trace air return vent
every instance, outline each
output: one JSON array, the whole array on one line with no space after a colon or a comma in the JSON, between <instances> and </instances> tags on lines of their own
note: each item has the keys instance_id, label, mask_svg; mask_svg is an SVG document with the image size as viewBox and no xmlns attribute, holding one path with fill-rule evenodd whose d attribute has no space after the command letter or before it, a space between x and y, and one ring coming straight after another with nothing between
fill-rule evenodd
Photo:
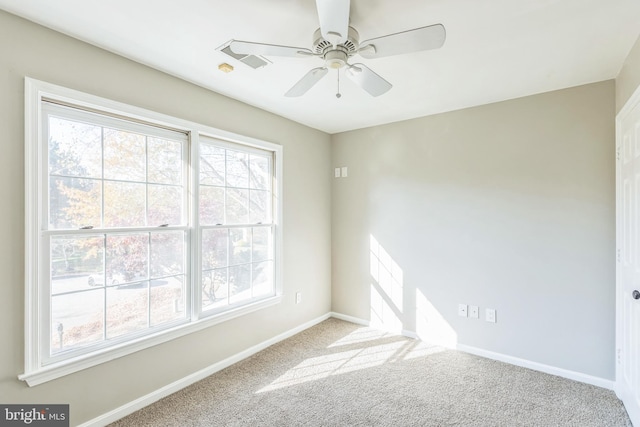
<instances>
[{"instance_id":1,"label":"air return vent","mask_svg":"<svg viewBox=\"0 0 640 427\"><path fill-rule=\"evenodd\" d=\"M255 69L261 68L269 64L269 62L263 58L258 56L252 55L237 54L231 51L228 43L217 49L222 52L239 61Z\"/></svg>"}]
</instances>

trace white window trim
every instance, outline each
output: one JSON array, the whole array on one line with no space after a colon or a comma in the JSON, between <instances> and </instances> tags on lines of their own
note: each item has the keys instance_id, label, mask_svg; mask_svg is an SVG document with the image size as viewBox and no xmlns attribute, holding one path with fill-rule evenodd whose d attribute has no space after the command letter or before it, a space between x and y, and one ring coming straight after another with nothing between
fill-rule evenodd
<instances>
[{"instance_id":1,"label":"white window trim","mask_svg":"<svg viewBox=\"0 0 640 427\"><path fill-rule=\"evenodd\" d=\"M27 77L25 81L25 372L17 377L31 387L174 339L261 309L278 304L282 301L282 202L283 150L281 145L244 136L96 96ZM275 184L273 189L274 217L275 296L215 315L203 313L197 318L196 301L192 301L191 323L184 324L117 345L56 363L43 366L39 351L40 339L43 333L39 320L41 296L39 292L40 266L38 239L40 231L39 212L43 194L39 179L43 167L40 148L42 107L43 98L117 115L125 114L127 118L187 132L191 135L190 156L191 171L190 180L191 189L198 185L198 156L197 149L200 135L271 151L274 155L273 163L275 178ZM191 255L191 271L193 283L200 283L200 270L196 264L198 257ZM197 210L191 205L191 225L195 228L198 223ZM191 250L200 249L200 241L194 241ZM201 298L198 292L192 292L192 299ZM191 240L199 240L198 233L192 233ZM198 201L192 198L190 203L197 205Z\"/></svg>"}]
</instances>

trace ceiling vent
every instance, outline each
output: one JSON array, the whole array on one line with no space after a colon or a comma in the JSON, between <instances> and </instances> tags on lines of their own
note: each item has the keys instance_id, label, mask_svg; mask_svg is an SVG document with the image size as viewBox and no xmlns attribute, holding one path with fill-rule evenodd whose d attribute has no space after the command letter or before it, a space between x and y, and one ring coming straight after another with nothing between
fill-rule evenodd
<instances>
[{"instance_id":1,"label":"ceiling vent","mask_svg":"<svg viewBox=\"0 0 640 427\"><path fill-rule=\"evenodd\" d=\"M217 49L218 50L239 61L249 66L254 69L258 69L264 67L270 63L267 59L260 56L252 55L241 54L237 54L232 51L229 46L230 41Z\"/></svg>"}]
</instances>

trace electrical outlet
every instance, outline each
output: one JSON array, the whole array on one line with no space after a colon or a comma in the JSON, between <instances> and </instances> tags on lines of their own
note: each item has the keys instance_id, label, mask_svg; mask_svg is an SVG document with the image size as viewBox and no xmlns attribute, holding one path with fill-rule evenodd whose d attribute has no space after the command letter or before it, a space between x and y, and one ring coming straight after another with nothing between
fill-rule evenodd
<instances>
[{"instance_id":1,"label":"electrical outlet","mask_svg":"<svg viewBox=\"0 0 640 427\"><path fill-rule=\"evenodd\" d=\"M487 322L496 323L496 310L487 308L486 311L486 320Z\"/></svg>"},{"instance_id":2,"label":"electrical outlet","mask_svg":"<svg viewBox=\"0 0 640 427\"><path fill-rule=\"evenodd\" d=\"M479 317L479 307L477 306L472 306L469 306L469 317L478 319Z\"/></svg>"},{"instance_id":3,"label":"electrical outlet","mask_svg":"<svg viewBox=\"0 0 640 427\"><path fill-rule=\"evenodd\" d=\"M337 167L334 170L334 177L337 178L341 177L341 168Z\"/></svg>"},{"instance_id":4,"label":"electrical outlet","mask_svg":"<svg viewBox=\"0 0 640 427\"><path fill-rule=\"evenodd\" d=\"M344 166L342 167L341 168L341 173L342 177L348 177L348 167Z\"/></svg>"},{"instance_id":5,"label":"electrical outlet","mask_svg":"<svg viewBox=\"0 0 640 427\"><path fill-rule=\"evenodd\" d=\"M302 303L301 302L301 292L297 292L296 295L296 304Z\"/></svg>"},{"instance_id":6,"label":"electrical outlet","mask_svg":"<svg viewBox=\"0 0 640 427\"><path fill-rule=\"evenodd\" d=\"M467 317L467 305L465 304L459 304L458 311L458 315L462 317Z\"/></svg>"}]
</instances>

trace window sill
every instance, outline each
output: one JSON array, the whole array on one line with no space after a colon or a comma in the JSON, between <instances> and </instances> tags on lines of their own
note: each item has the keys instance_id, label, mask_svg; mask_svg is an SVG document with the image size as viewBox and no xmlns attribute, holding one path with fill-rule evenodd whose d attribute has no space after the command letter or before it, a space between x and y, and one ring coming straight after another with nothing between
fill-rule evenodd
<instances>
[{"instance_id":1,"label":"window sill","mask_svg":"<svg viewBox=\"0 0 640 427\"><path fill-rule=\"evenodd\" d=\"M201 318L197 321L182 325L114 347L42 367L24 373L18 376L20 380L24 381L31 387L92 367L115 359L189 334L226 321L278 304L282 301L282 296L278 295L261 301L216 315Z\"/></svg>"}]
</instances>

